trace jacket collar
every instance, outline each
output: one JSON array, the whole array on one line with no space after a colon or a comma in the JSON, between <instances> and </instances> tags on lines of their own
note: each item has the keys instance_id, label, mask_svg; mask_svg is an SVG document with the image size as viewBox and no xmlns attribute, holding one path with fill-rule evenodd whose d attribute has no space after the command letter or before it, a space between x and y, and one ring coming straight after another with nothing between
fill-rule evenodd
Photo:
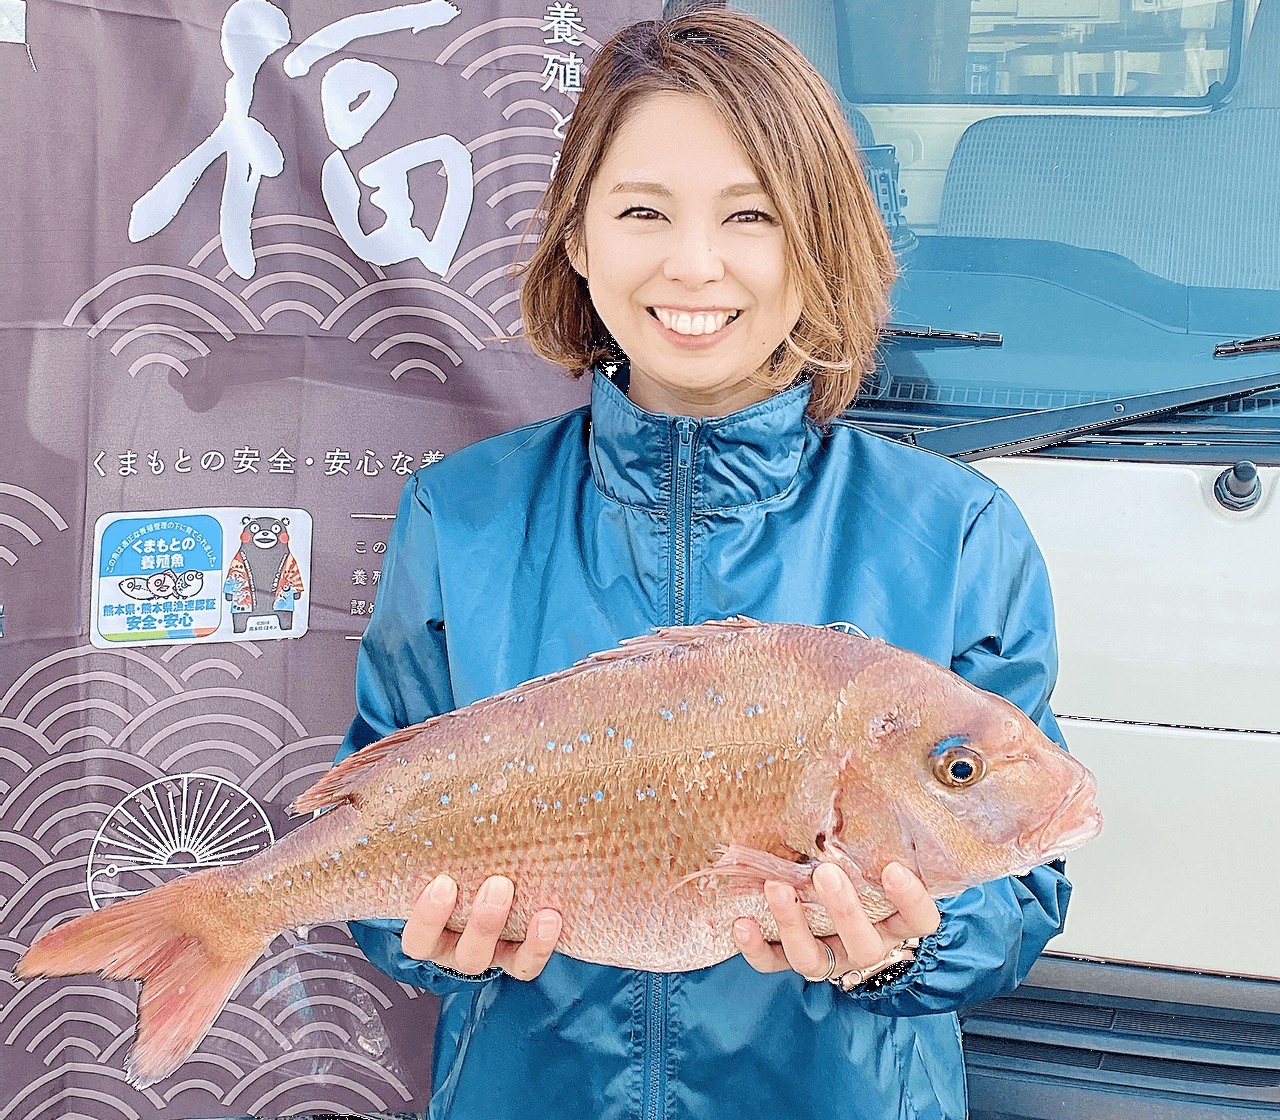
<instances>
[{"instance_id":1,"label":"jacket collar","mask_svg":"<svg viewBox=\"0 0 1280 1120\"><path fill-rule=\"evenodd\" d=\"M589 453L594 480L605 496L626 504L648 508L665 508L672 500L682 430L690 435L692 459L692 500L694 512L765 502L787 489L795 478L811 425L804 418L812 386L806 381L758 403L724 416L698 419L651 413L633 404L617 386L597 368L593 376L590 411Z\"/></svg>"}]
</instances>

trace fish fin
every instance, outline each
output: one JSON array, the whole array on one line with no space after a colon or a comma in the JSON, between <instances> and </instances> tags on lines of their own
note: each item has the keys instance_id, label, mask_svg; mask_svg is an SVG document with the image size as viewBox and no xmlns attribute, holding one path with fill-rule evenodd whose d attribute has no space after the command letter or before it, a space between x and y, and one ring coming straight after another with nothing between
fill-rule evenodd
<instances>
[{"instance_id":1,"label":"fish fin","mask_svg":"<svg viewBox=\"0 0 1280 1120\"><path fill-rule=\"evenodd\" d=\"M683 885L705 876L719 875L739 879L744 887L762 889L765 881L779 881L788 883L798 890L808 887L811 894L811 874L818 862L807 858L800 862L794 862L759 849L737 844L717 848L718 858L712 865L683 877L677 885Z\"/></svg>"},{"instance_id":2,"label":"fish fin","mask_svg":"<svg viewBox=\"0 0 1280 1120\"><path fill-rule=\"evenodd\" d=\"M197 873L70 920L43 934L19 959L13 973L20 978L75 975L94 971L107 978L140 980L138 1027L125 1070L130 1081L141 1089L171 1074L195 1050L238 984L266 946L246 941L247 951L235 958L221 954L227 938L199 931L208 883L195 882L207 873Z\"/></svg>"},{"instance_id":3,"label":"fish fin","mask_svg":"<svg viewBox=\"0 0 1280 1120\"><path fill-rule=\"evenodd\" d=\"M367 779L372 768L383 762L393 750L416 737L425 729L441 722L444 716L435 716L425 722L398 730L378 741L353 753L334 766L290 804L287 811L292 814L309 813L349 801L359 807L357 788Z\"/></svg>"}]
</instances>

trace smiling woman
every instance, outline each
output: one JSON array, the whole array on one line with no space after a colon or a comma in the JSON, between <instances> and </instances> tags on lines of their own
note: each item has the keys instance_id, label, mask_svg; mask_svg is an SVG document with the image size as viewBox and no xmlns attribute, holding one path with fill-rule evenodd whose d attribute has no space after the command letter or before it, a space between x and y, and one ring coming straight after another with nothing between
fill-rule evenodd
<instances>
[{"instance_id":1,"label":"smiling woman","mask_svg":"<svg viewBox=\"0 0 1280 1120\"><path fill-rule=\"evenodd\" d=\"M826 626L839 620L925 657L1015 704L1050 737L1059 737L1048 702L1057 657L1045 567L1016 509L989 480L944 458L865 433L841 418L873 356L895 270L887 235L835 96L801 54L777 33L741 13L707 10L627 28L596 53L535 224L541 237L523 272L522 321L533 348L576 375L592 372L591 405L462 449L409 480L387 549L376 608L359 647L356 715L340 758L417 721L490 697L652 629L735 616ZM826 828L813 842L824 858L795 885L803 840L742 784L749 776L686 729L703 762L720 768L737 808L712 845L669 827L638 843L610 823L603 779L567 799L537 796L503 778L492 818L466 809L468 792L440 800L465 831L504 820L537 819L537 842L513 864L477 857L454 878L405 853L416 901L401 923L352 923L356 942L391 977L441 994L431 1116L519 1120L571 1117L702 1120L726 1116L963 1118L966 1100L956 1009L1016 986L1062 921L1068 887L1059 867L1041 866L935 901L925 888L933 855L914 841L901 862L867 858L843 868ZM538 892L535 869L554 863L598 907L607 883L636 880L633 866L682 867L692 848L704 867L725 852L758 851L770 878L703 928L691 921L676 938L686 944L709 932L741 951L713 966L669 973L612 967L569 957L578 921L562 894ZM589 741L604 744L606 771L641 749L652 696L641 707L611 695L608 714L567 743L551 737L507 764L543 778ZM992 781L966 741L946 741L912 759L919 771L982 798ZM636 786L622 813L653 800L706 812L698 794L665 760ZM786 690L772 685L745 710L761 770L779 755L761 716ZM684 684L690 693L657 713L666 721L723 701L730 688ZM900 800L853 765L846 772L903 836ZM862 678L837 709L882 738L911 721L897 708L869 725L857 702ZM888 900L869 917L849 872ZM835 733L828 724L794 743L806 756ZM654 915L637 895L629 904L637 928L653 929ZM824 909L831 924L814 926L801 896ZM570 851L556 840L555 826L587 844ZM766 820L759 836L742 822Z\"/></svg>"}]
</instances>

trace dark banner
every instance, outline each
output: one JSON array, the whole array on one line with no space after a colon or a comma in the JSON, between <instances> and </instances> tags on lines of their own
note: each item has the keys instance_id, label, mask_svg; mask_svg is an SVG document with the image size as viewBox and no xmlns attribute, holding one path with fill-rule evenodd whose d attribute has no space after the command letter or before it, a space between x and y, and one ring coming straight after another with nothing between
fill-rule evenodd
<instances>
[{"instance_id":1,"label":"dark banner","mask_svg":"<svg viewBox=\"0 0 1280 1120\"><path fill-rule=\"evenodd\" d=\"M196 868L239 861L298 825L283 809L326 769L352 715L355 650L376 596L389 524L407 475L472 441L583 403L587 389L536 358L521 340L517 289L508 272L558 153L587 62L622 24L659 15L659 0L583 0L579 4L446 0L380 7L368 0L59 0L0 0L2 262L0 394L0 968L8 969L42 930ZM138 1091L122 1072L135 1021L136 985L87 976L19 983L0 971L0 1120L423 1111L430 1092L431 997L392 982L367 963L338 923L284 933L252 969L193 1057L168 1079Z\"/></svg>"}]
</instances>

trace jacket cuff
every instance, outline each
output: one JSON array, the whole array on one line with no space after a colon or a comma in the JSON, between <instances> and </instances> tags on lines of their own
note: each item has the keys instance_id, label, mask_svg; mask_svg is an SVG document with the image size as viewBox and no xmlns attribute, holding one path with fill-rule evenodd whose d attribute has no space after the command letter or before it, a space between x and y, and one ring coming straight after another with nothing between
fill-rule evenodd
<instances>
[{"instance_id":1,"label":"jacket cuff","mask_svg":"<svg viewBox=\"0 0 1280 1120\"><path fill-rule=\"evenodd\" d=\"M400 935L406 923L401 919L374 919L348 922L348 927L356 944L373 964L393 980L443 996L490 982L503 974L502 968L491 967L476 975L464 974L432 962L409 957L401 948Z\"/></svg>"}]
</instances>

